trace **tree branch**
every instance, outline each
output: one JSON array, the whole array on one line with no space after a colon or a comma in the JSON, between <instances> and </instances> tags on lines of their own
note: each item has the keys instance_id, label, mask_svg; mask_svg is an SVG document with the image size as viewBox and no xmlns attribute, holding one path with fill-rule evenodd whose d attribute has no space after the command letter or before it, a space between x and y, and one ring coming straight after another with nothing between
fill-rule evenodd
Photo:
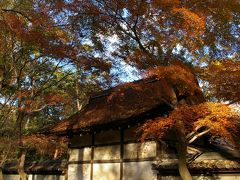
<instances>
[{"instance_id":1,"label":"tree branch","mask_svg":"<svg viewBox=\"0 0 240 180\"><path fill-rule=\"evenodd\" d=\"M45 105L40 108L33 110L32 109L30 113L38 112L42 110L48 106L50 105L48 104Z\"/></svg>"},{"instance_id":2,"label":"tree branch","mask_svg":"<svg viewBox=\"0 0 240 180\"><path fill-rule=\"evenodd\" d=\"M191 137L195 134L196 134L199 129L203 127L199 125L199 126L196 127L191 133L187 134L186 139L192 138Z\"/></svg>"},{"instance_id":3,"label":"tree branch","mask_svg":"<svg viewBox=\"0 0 240 180\"><path fill-rule=\"evenodd\" d=\"M228 103L228 105L231 105L238 102L239 100L240 102L240 97Z\"/></svg>"},{"instance_id":4,"label":"tree branch","mask_svg":"<svg viewBox=\"0 0 240 180\"><path fill-rule=\"evenodd\" d=\"M187 142L190 144L196 140L198 138L206 134L211 130L209 129L206 130L194 136L192 136L194 137Z\"/></svg>"},{"instance_id":5,"label":"tree branch","mask_svg":"<svg viewBox=\"0 0 240 180\"><path fill-rule=\"evenodd\" d=\"M32 19L20 11L12 9L1 9L1 11L14 13L18 14L25 18L29 21L30 21L31 23Z\"/></svg>"}]
</instances>

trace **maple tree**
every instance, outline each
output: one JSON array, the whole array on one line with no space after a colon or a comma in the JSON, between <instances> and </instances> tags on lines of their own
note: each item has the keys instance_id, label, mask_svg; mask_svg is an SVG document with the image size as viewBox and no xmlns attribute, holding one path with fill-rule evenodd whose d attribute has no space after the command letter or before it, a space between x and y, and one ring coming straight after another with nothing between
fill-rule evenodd
<instances>
[{"instance_id":1,"label":"maple tree","mask_svg":"<svg viewBox=\"0 0 240 180\"><path fill-rule=\"evenodd\" d=\"M176 136L178 140L176 144L178 154L178 158L179 173L183 179L192 179L187 167L187 157L186 155L189 144L190 145L200 138L205 135L210 135L211 137L210 141L216 138L220 139L229 145L234 143L234 147L239 147L239 142L236 140L239 135L239 127L240 117L239 113L234 112L232 108L226 105L219 103L211 103L207 102L196 105L187 105L185 104L176 106L169 114L168 117L159 117L153 120L147 121L141 128L141 139L143 140L151 138L151 139L160 140L164 138L169 132L176 132Z\"/></svg>"},{"instance_id":2,"label":"maple tree","mask_svg":"<svg viewBox=\"0 0 240 180\"><path fill-rule=\"evenodd\" d=\"M27 175L24 171L24 167L25 159L27 158L27 154L26 151L33 150L34 150L40 155L48 155L48 158L57 159L64 155L66 155L68 148L67 143L68 145L68 139L64 137L59 137L51 135L52 136L48 136L40 134L37 134L33 135L23 136L22 145L23 147L16 146L17 142L18 144L18 139L14 140L10 138L8 139L7 137L1 138L0 147L1 151L0 164L1 169L0 170L0 179L5 179L3 178L2 167L6 160L10 160L12 162L17 160L18 156L19 148L21 148L21 152L22 151L26 152L22 154L19 160L18 168L20 172L18 173L21 175L21 179L27 179Z\"/></svg>"},{"instance_id":3,"label":"maple tree","mask_svg":"<svg viewBox=\"0 0 240 180\"><path fill-rule=\"evenodd\" d=\"M65 94L59 90L59 83L63 81L69 73L61 79L56 79L60 76L56 73L61 70L65 63L63 58L71 56L72 48L65 43L67 37L62 29L54 27L53 19L49 17L47 12L42 9L39 12L37 1L5 1L0 3L0 24L1 28L0 33L1 48L0 53L0 75L1 115L0 119L1 125L1 139L6 139L3 151L1 162L1 169L5 161L14 157L17 158L16 152L20 149L19 158L19 165L18 170L22 179L27 179L23 169L25 153L23 139L23 133L28 129L33 120L33 115L51 106L61 107L65 103L67 103L67 98ZM15 151L15 156L11 156ZM67 49L68 54L65 53ZM10 148L11 153L8 152Z\"/></svg>"},{"instance_id":4,"label":"maple tree","mask_svg":"<svg viewBox=\"0 0 240 180\"><path fill-rule=\"evenodd\" d=\"M100 54L104 54L109 46L108 37L118 39L113 45L115 49L111 54L113 61L117 59L122 60L141 69L151 67L157 65L165 65L170 64L177 56L185 61L189 61L197 63L218 58L222 59L232 55L236 55L236 51L239 47L238 38L239 10L240 6L238 1L234 0L228 1L223 0L219 1L197 1L193 0L187 1L173 0L175 1L161 0L142 1L134 0L123 1L116 0L110 1L94 0L86 1L82 1L62 2L62 8L67 9L70 13L68 24L73 31L79 36L91 41L91 47Z\"/></svg>"},{"instance_id":5,"label":"maple tree","mask_svg":"<svg viewBox=\"0 0 240 180\"><path fill-rule=\"evenodd\" d=\"M73 72L64 72L61 67L58 67L50 63L41 70L38 69L43 65L41 63L31 67L31 72L26 66L23 71L28 74L21 77L22 82L20 89L15 83L11 84L12 91L6 88L1 93L1 97L6 98L4 102L1 102L1 108L0 110L1 114L0 118L1 126L0 131L2 140L8 137L8 141L3 141L3 154L1 153L4 157L1 161L2 165L7 161L16 161L19 150L21 155L19 166L19 170L23 177L27 175L22 171L26 157L28 157L28 151L35 149L42 154L53 154L55 150L55 157L59 157L59 155L65 155L61 152L66 152L66 142L64 150L59 144L61 139L55 137L39 135L36 137L32 135L26 137L26 134L38 133L41 132L43 133L46 128L77 111L76 100L76 93L74 89L75 78ZM91 91L86 88L96 89L97 85L92 85L90 83L81 87L85 89L85 93ZM34 84L29 83L25 78L31 75L34 77ZM78 98L82 101L86 99L86 94L80 92ZM11 146L11 152L7 153L8 147ZM37 69L34 72L33 67ZM51 141L55 141L54 145ZM47 143L50 143L48 147Z\"/></svg>"},{"instance_id":6,"label":"maple tree","mask_svg":"<svg viewBox=\"0 0 240 180\"><path fill-rule=\"evenodd\" d=\"M164 104L170 108L168 113L167 111L164 117L157 117L148 121L139 128L138 134L141 134L140 139L144 141L149 139L158 141L163 139L171 133L170 137L176 137L176 147L178 154L179 171L182 178L185 179L192 179L187 166L188 162L187 153L188 146L204 136L208 136L209 141L214 141L217 139L232 147L239 147L239 143L236 138L239 136L240 122L240 114L237 112L230 106L226 104L213 102L205 102L205 98L203 96L202 91L198 84L197 80L191 68L185 66L181 63L175 60L174 65L168 66L160 66L153 68L147 70L145 77L153 79L158 79L162 85L161 87L153 87L162 89L161 93L154 93ZM148 97L150 92L155 92L153 89L146 91L146 89L138 84L134 83L127 83L112 91L108 98L110 102L125 96L125 93L130 89L134 89L135 94L143 92L141 95L145 102L152 101ZM225 93L229 96L229 91ZM120 107L124 109L128 107ZM127 101L133 101L131 99Z\"/></svg>"},{"instance_id":7,"label":"maple tree","mask_svg":"<svg viewBox=\"0 0 240 180\"><path fill-rule=\"evenodd\" d=\"M96 48L101 47L107 47L104 37L106 38L115 36L118 41L114 44L115 48L111 55L114 60L124 61L136 67L141 70L151 67L155 67L154 71L151 70L150 73L154 72L157 76L166 78L177 87L180 94L186 91L190 92L194 89L199 89L195 77L189 78L181 68L172 66L176 58L180 60L184 63L191 63L191 73L197 75L205 85L205 92L209 92L209 99L229 100L233 103L239 101L238 97L239 91L239 66L237 61L230 60L238 57L238 53L239 45L238 41L239 33L239 20L240 6L239 2L234 0L228 1L223 0L219 1L197 1L193 0L189 1L170 1L164 0L154 1L138 1L134 0L122 1L98 1L74 1L69 4L74 15L70 17L74 24L73 29L85 28L90 29L92 33L84 33L89 31L81 31L80 34L89 38ZM180 145L182 141L183 146L179 147L179 170L183 179L190 179L191 177L186 165L186 156L185 158L187 143L184 128L184 120L175 121L180 139ZM177 111L179 103L176 98L176 104L172 105L173 112ZM227 134L223 128L221 132L224 138ZM163 67L156 67L160 65L169 65L169 68ZM229 119L225 122L230 126L232 122ZM225 111L226 115L231 115L231 111ZM204 104L211 109L214 105ZM173 123L168 119L165 123ZM152 124L152 128L157 127L156 124ZM160 127L165 125L158 122ZM81 21L86 18L88 21ZM79 20L77 24L75 20ZM157 129L153 132L157 133ZM205 130L201 133L205 134ZM221 65L217 66L218 62Z\"/></svg>"},{"instance_id":8,"label":"maple tree","mask_svg":"<svg viewBox=\"0 0 240 180\"><path fill-rule=\"evenodd\" d=\"M144 140L150 138L158 140L162 139L169 132L176 132L177 143L176 143L179 159L178 166L179 164L179 173L183 179L192 179L187 167L186 152L187 154L187 147L196 140L207 134L211 136L210 140L216 138L220 138L226 142L231 143L238 147L240 143L236 140L239 135L240 114L227 104L212 102L208 102L202 103L195 98L191 98L195 91L201 91L192 72L189 69L182 66L173 65L168 67L159 67L149 70L147 74L151 76L155 75L156 78L167 80L175 88L172 92L175 99L171 102L166 101L166 104L170 106L172 110L169 113L167 117L158 117L145 123L140 129L142 134L140 139ZM234 67L227 67L228 63L233 66L232 62L227 62L223 62L222 66L227 66L224 68L214 67L210 66L207 70L208 73L225 77L218 80L210 76L205 76L209 82L214 81L209 88L215 88L209 92L212 92L214 97L222 98L225 100L232 100L237 103L235 93L239 93L236 79L238 75L234 74L239 71L239 67L235 65ZM209 69L216 68L216 70L210 73ZM181 100L176 97L182 96ZM228 83L229 80L233 80L233 82ZM221 66L221 64L219 64L215 66ZM233 73L229 73L230 70ZM226 82L223 84L220 82ZM205 71L204 75L206 75Z\"/></svg>"},{"instance_id":9,"label":"maple tree","mask_svg":"<svg viewBox=\"0 0 240 180\"><path fill-rule=\"evenodd\" d=\"M203 89L206 95L206 97L211 98L209 99L214 98L221 101L228 101L229 104L235 104L240 102L240 88L240 83L239 85L240 79L239 80L240 76L239 77L240 71L240 62L236 60L225 60L223 61L215 61L213 62L208 66L196 69L196 72L199 76L204 82L203 85Z\"/></svg>"},{"instance_id":10,"label":"maple tree","mask_svg":"<svg viewBox=\"0 0 240 180\"><path fill-rule=\"evenodd\" d=\"M36 69L44 64L39 64L31 65L31 69L28 69L28 65L23 69L26 74L21 76L16 76L19 80L16 84L16 81L10 84L11 90L10 88L2 89L1 94L2 99L1 106L2 104L1 113L1 135L5 136L8 135L12 139L17 139L19 140L14 142L17 143L20 149L24 146L22 141L23 139L23 134L27 131L31 131L36 128L33 126L36 121L41 122L40 120L46 118L48 110L50 114L49 121L51 116L51 109L62 109L63 105L68 103L68 97L65 93L58 89L60 84L65 82L61 79L61 83L57 80L53 81L54 78L59 78L55 74L54 76L50 75L56 70L49 71L52 69L47 68L43 70ZM46 113L43 118L39 119L39 113L43 111ZM39 123L37 127L41 127ZM40 124L44 124L44 120L43 122ZM48 80L51 79L51 81Z\"/></svg>"},{"instance_id":11,"label":"maple tree","mask_svg":"<svg viewBox=\"0 0 240 180\"><path fill-rule=\"evenodd\" d=\"M77 46L72 46L67 33L55 24L53 17L49 13L51 7L45 6L43 1L5 1L0 3L0 24L1 28L0 33L1 48L0 53L0 92L1 102L0 129L2 142L6 142L0 147L3 147L0 170L5 162L19 159L18 167L18 171L22 179L26 179L27 175L24 171L24 165L26 154L29 149L41 149L27 144L32 141L35 142L40 138L29 138L27 143L24 134L40 131L76 111L75 105L76 99L76 94L73 89L74 77L74 72L68 70L68 66L73 67L72 63L76 63L84 69L88 69L90 75L91 71L89 62L94 63L95 59L88 60L82 56L80 61L77 56L78 51L76 51ZM44 143L51 140L45 137ZM95 63L95 71L97 71L96 67L99 63ZM82 97L86 100L86 94ZM87 89L88 85L82 86ZM78 92L78 97L82 94ZM57 144L60 141L56 140Z\"/></svg>"},{"instance_id":12,"label":"maple tree","mask_svg":"<svg viewBox=\"0 0 240 180\"><path fill-rule=\"evenodd\" d=\"M149 76L155 75L159 79L164 78L177 89L172 92L173 99L172 110L167 118L159 118L143 126L143 138L148 136L152 128L153 136L160 138L164 135L166 130L173 128L177 129L182 143L181 156L182 167L180 174L184 177L183 173L189 178L185 156L187 144L192 141L188 138L200 137L198 135L210 134L214 137L220 135L229 141L233 141L228 132L236 133L236 115L225 105L207 103L195 105L192 101L183 103L176 100L176 93L182 97L190 95L195 91L201 91L197 83L196 76L201 83L206 100L221 101L227 101L231 104L239 103L239 51L239 21L240 5L237 0L206 0L202 1L158 0L143 1L133 0L114 0L110 1L98 0L49 1L35 0L24 0L20 1L6 0L0 2L0 112L0 128L2 136L7 145L4 151L2 165L9 153L8 149L16 142L23 147L23 132L35 128L39 130L49 123L44 120L51 119L51 123L71 114L87 102L87 93L99 89L99 84L111 82L110 68L114 65L118 65L123 61L135 67ZM222 120L218 118L214 119L215 113L220 113ZM220 123L226 123L226 129L218 127ZM42 137L42 142L48 142L47 137ZM38 136L32 137L32 141L39 140ZM183 63L177 64L176 58ZM108 39L115 39L114 44ZM181 64L188 64L188 69ZM20 140L17 142L12 140L16 138ZM24 176L23 169L20 169L22 175ZM199 113L195 109L202 109ZM18 133L13 133L16 128ZM130 83L126 86L134 85Z\"/></svg>"}]
</instances>

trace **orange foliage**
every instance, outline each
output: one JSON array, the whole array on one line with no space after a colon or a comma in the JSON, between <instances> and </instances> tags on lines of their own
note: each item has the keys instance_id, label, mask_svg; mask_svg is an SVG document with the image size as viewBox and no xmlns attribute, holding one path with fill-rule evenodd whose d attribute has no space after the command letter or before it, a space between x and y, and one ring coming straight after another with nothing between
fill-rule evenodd
<instances>
[{"instance_id":1,"label":"orange foliage","mask_svg":"<svg viewBox=\"0 0 240 180\"><path fill-rule=\"evenodd\" d=\"M21 107L18 108L18 111L21 112L25 113L30 114L33 112L37 112L48 106L54 106L62 103L67 104L69 103L69 99L66 96L66 94L59 92L49 92L45 94L41 97L35 98L36 99L31 99L31 92L26 90L27 91L22 90L18 92L17 91L15 95L17 99L21 100Z\"/></svg>"},{"instance_id":2,"label":"orange foliage","mask_svg":"<svg viewBox=\"0 0 240 180\"><path fill-rule=\"evenodd\" d=\"M35 134L37 135L33 135L25 136L23 139L23 144L29 148L34 149L40 154L48 154L53 156L54 155L56 150L58 150L58 157L62 156L62 155L66 154L67 150L68 139L64 137L54 136Z\"/></svg>"},{"instance_id":3,"label":"orange foliage","mask_svg":"<svg viewBox=\"0 0 240 180\"><path fill-rule=\"evenodd\" d=\"M190 70L183 66L177 65L171 65L173 66L168 66L166 67L162 66L158 66L154 68L148 70L146 74L147 77L152 76L158 77L156 78L158 79L164 79L168 81L173 87L177 88L179 95L193 94L196 91L201 91L198 85L195 77Z\"/></svg>"},{"instance_id":4,"label":"orange foliage","mask_svg":"<svg viewBox=\"0 0 240 180\"><path fill-rule=\"evenodd\" d=\"M200 47L198 46L203 44L203 41L201 37L204 34L205 30L205 17L203 16L201 16L195 12L189 9L185 8L174 8L173 7L172 12L176 17L176 29L182 29L185 33L188 38L188 44L192 47L191 52L198 48Z\"/></svg>"},{"instance_id":5,"label":"orange foliage","mask_svg":"<svg viewBox=\"0 0 240 180\"><path fill-rule=\"evenodd\" d=\"M185 105L181 105L170 113L168 117L159 117L154 120L146 122L140 129L142 133L141 138L143 140L147 138L152 137L156 139L160 139L171 129L178 128L176 121L181 121L184 123L185 131L185 135L193 131L198 131L202 129L204 130L202 131L209 130L209 134L210 134L214 137L220 137L225 139L234 143L234 137L239 136L240 134L239 130L240 126L240 114L236 112L230 107L227 105L219 103L212 103L206 102L208 103L204 103L197 105L189 106Z\"/></svg>"},{"instance_id":6,"label":"orange foliage","mask_svg":"<svg viewBox=\"0 0 240 180\"><path fill-rule=\"evenodd\" d=\"M143 81L138 83L136 82L125 83L121 85L114 88L114 91L111 91L107 99L108 103L115 98L120 99L126 97L128 93L132 90L132 94L134 91L135 96L140 96L146 102L148 102L148 97L150 93L166 102L168 102L175 106L178 96L189 96L194 97L198 94L197 100L202 101L202 93L197 83L196 79L190 70L186 67L184 65L175 63L177 65L171 66L158 66L154 68L147 70L145 74L146 79L159 80L159 84L157 86L149 87L143 82L146 80L141 80ZM132 99L128 99L129 103Z\"/></svg>"},{"instance_id":7,"label":"orange foliage","mask_svg":"<svg viewBox=\"0 0 240 180\"><path fill-rule=\"evenodd\" d=\"M139 129L141 133L141 141L143 141L150 138L151 139L159 139L163 138L166 133L173 127L175 123L173 119L169 118L162 117L161 119L160 117L153 120L149 121L148 121Z\"/></svg>"},{"instance_id":8,"label":"orange foliage","mask_svg":"<svg viewBox=\"0 0 240 180\"><path fill-rule=\"evenodd\" d=\"M175 7L180 5L181 3L181 1L179 0L153 0L153 3L154 7L164 8Z\"/></svg>"},{"instance_id":9,"label":"orange foliage","mask_svg":"<svg viewBox=\"0 0 240 180\"><path fill-rule=\"evenodd\" d=\"M22 89L18 91L17 90L15 94L14 94L16 99L23 99L29 96L31 92L27 90L22 90Z\"/></svg>"},{"instance_id":10,"label":"orange foliage","mask_svg":"<svg viewBox=\"0 0 240 180\"><path fill-rule=\"evenodd\" d=\"M201 69L199 73L201 78L210 83L203 86L203 87L208 97L213 97L217 98L221 100L230 101L230 103L235 103L240 102L240 61L226 60L225 61L219 62L212 62L208 67Z\"/></svg>"},{"instance_id":11,"label":"orange foliage","mask_svg":"<svg viewBox=\"0 0 240 180\"><path fill-rule=\"evenodd\" d=\"M204 117L196 119L198 120L194 122L194 127L200 126L206 128L210 129L210 132L213 136L222 137L229 141L234 142L234 136L239 135L239 131L240 115L239 113L233 111L233 110L230 106L219 103L204 103L206 104L201 104L195 107L195 111L196 113L198 108L200 111L208 111L208 112Z\"/></svg>"},{"instance_id":12,"label":"orange foliage","mask_svg":"<svg viewBox=\"0 0 240 180\"><path fill-rule=\"evenodd\" d=\"M44 102L47 104L51 105L55 105L59 103L66 103L68 102L68 98L67 100L65 96L64 98L64 95L59 93L58 94L55 92L56 93L52 92L54 93L49 93L45 96L44 97Z\"/></svg>"},{"instance_id":13,"label":"orange foliage","mask_svg":"<svg viewBox=\"0 0 240 180\"><path fill-rule=\"evenodd\" d=\"M44 10L40 13L33 11L32 12L29 8L29 12L18 10L12 9L14 10L4 10L0 12L2 18L0 21L1 33L11 33L17 40L40 49L42 54L46 55L50 55L62 58L65 57L69 57L74 58L74 49L67 44L68 39L67 35L68 33L61 29L57 27L54 23L53 19L49 15L47 10Z\"/></svg>"}]
</instances>

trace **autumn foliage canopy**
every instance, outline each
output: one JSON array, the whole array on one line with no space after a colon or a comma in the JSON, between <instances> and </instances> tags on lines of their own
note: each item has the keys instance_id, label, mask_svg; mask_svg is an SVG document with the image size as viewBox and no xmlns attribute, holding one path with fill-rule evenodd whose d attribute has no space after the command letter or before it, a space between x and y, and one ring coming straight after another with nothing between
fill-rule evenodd
<instances>
[{"instance_id":1,"label":"autumn foliage canopy","mask_svg":"<svg viewBox=\"0 0 240 180\"><path fill-rule=\"evenodd\" d=\"M235 112L232 108L227 105L224 105L220 103L216 103L206 102L208 103L203 103L196 105L189 106L185 105L181 105L176 109L169 113L168 117L160 117L153 120L149 120L146 124L143 125L142 130L143 130L142 139L152 138L157 139L161 139L165 137L169 131L173 132L174 129L178 128L176 121L184 121L184 130L189 141L192 143L196 138L192 139L190 138L194 138L189 134L193 133L200 134L197 138L203 135L207 134L211 135L211 139L218 138L223 138L227 142L236 143L236 139L239 134L239 126L240 118L239 113Z\"/></svg>"},{"instance_id":2,"label":"autumn foliage canopy","mask_svg":"<svg viewBox=\"0 0 240 180\"><path fill-rule=\"evenodd\" d=\"M40 0L5 0L0 2L0 136L8 145L3 152L4 156L3 164L14 142L20 147L24 145L24 137L29 147L39 149L42 154L48 148L52 155L52 149L59 149L60 154L65 151L60 149L65 141L52 136L54 142L58 141L59 145L48 144L50 137L37 135L25 136L33 132L39 131L71 115L88 103L87 93L113 86L127 79L127 75L121 74L130 68L135 72L130 78L154 77L172 86L167 94L171 96L171 103L168 99L160 98L172 109L163 117L159 117L144 124L142 128L142 140L151 137L158 139L164 137L168 131L175 130L190 143L203 136L220 138L233 143L239 134L239 115L228 104L238 106L240 102L240 83L239 44L240 4L238 0L191 0L187 1L175 0L110 0L60 0L56 1ZM111 102L129 87L141 92L141 88L134 83L129 83L117 88L119 92L112 92L107 101ZM206 103L201 103L195 98L196 92L200 95L202 90ZM41 143L28 143L32 141ZM147 95L143 99L148 99Z\"/></svg>"}]
</instances>

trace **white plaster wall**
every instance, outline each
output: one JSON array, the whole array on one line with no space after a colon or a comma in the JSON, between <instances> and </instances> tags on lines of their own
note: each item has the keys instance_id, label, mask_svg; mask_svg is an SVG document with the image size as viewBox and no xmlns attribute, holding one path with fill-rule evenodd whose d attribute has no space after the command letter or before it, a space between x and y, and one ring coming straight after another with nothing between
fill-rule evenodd
<instances>
[{"instance_id":1,"label":"white plaster wall","mask_svg":"<svg viewBox=\"0 0 240 180\"><path fill-rule=\"evenodd\" d=\"M28 180L64 180L66 179L64 175L43 175L33 174L29 174L28 176ZM4 180L20 180L20 176L18 175L8 174L10 175L6 174L4 176Z\"/></svg>"},{"instance_id":2,"label":"white plaster wall","mask_svg":"<svg viewBox=\"0 0 240 180\"><path fill-rule=\"evenodd\" d=\"M68 167L68 180L90 180L91 165L89 164L69 164Z\"/></svg>"},{"instance_id":3,"label":"white plaster wall","mask_svg":"<svg viewBox=\"0 0 240 180\"><path fill-rule=\"evenodd\" d=\"M87 148L75 149L71 149L69 153L69 161L86 161L91 160L91 148L89 147L85 147Z\"/></svg>"},{"instance_id":4,"label":"white plaster wall","mask_svg":"<svg viewBox=\"0 0 240 180\"><path fill-rule=\"evenodd\" d=\"M223 174L219 175L207 176L201 175L197 176L193 176L193 180L240 180L240 174ZM180 180L182 179L178 176L163 176L162 175L161 180Z\"/></svg>"},{"instance_id":5,"label":"white plaster wall","mask_svg":"<svg viewBox=\"0 0 240 180\"><path fill-rule=\"evenodd\" d=\"M152 161L147 161L143 162L131 162L123 163L123 180L157 180L157 173L152 170Z\"/></svg>"},{"instance_id":6,"label":"white plaster wall","mask_svg":"<svg viewBox=\"0 0 240 180\"><path fill-rule=\"evenodd\" d=\"M142 143L133 143L125 144L124 147L124 159L130 159L143 158L156 157L157 147L156 142L152 141L148 142Z\"/></svg>"},{"instance_id":7,"label":"white plaster wall","mask_svg":"<svg viewBox=\"0 0 240 180\"><path fill-rule=\"evenodd\" d=\"M110 146L106 146L96 147L94 149L94 160L113 160L120 159L120 145L114 145Z\"/></svg>"},{"instance_id":8,"label":"white plaster wall","mask_svg":"<svg viewBox=\"0 0 240 180\"><path fill-rule=\"evenodd\" d=\"M94 163L93 166L93 180L119 180L120 178L120 163Z\"/></svg>"},{"instance_id":9,"label":"white plaster wall","mask_svg":"<svg viewBox=\"0 0 240 180\"><path fill-rule=\"evenodd\" d=\"M4 180L19 180L20 178L20 176L19 175L5 174L6 175L2 175L4 176Z\"/></svg>"},{"instance_id":10,"label":"white plaster wall","mask_svg":"<svg viewBox=\"0 0 240 180\"><path fill-rule=\"evenodd\" d=\"M33 174L35 175L30 175L28 176L28 180L65 180L65 176L63 175L43 175Z\"/></svg>"}]
</instances>

